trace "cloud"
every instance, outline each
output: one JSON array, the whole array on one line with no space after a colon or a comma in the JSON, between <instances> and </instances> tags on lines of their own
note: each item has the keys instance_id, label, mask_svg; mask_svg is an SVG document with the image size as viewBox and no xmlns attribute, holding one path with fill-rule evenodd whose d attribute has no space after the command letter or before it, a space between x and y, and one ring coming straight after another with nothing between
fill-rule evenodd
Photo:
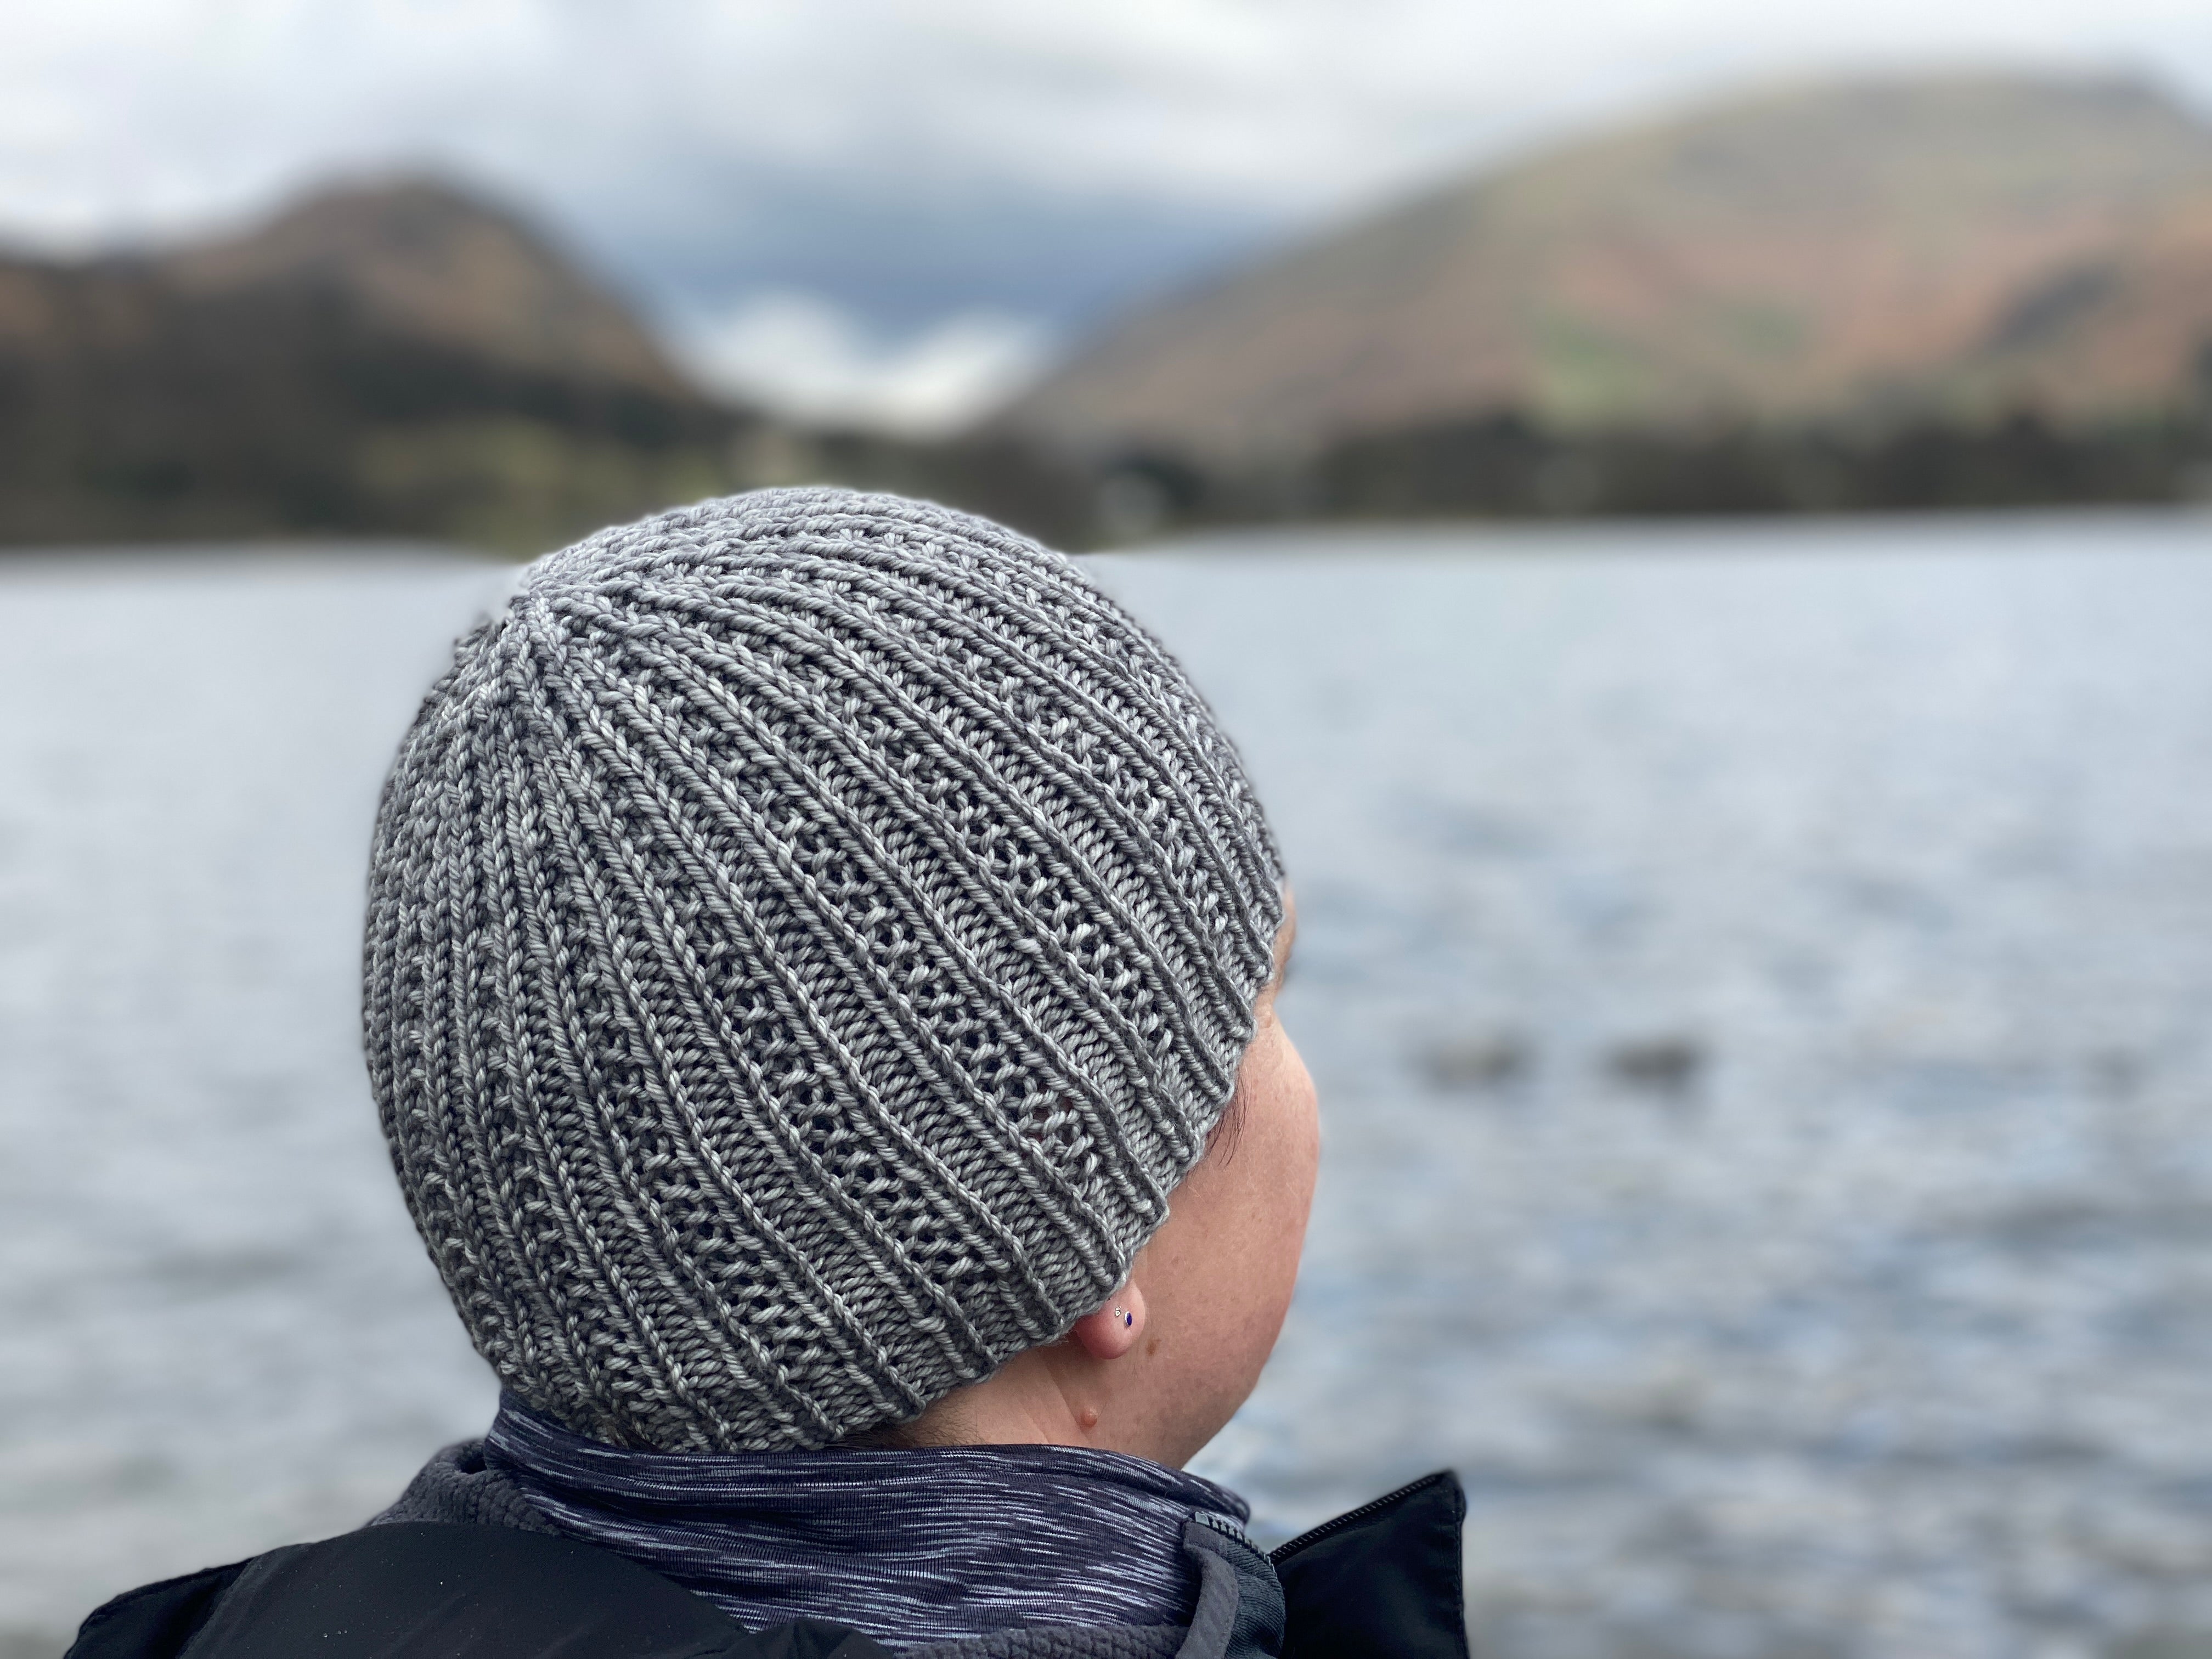
<instances>
[{"instance_id":1,"label":"cloud","mask_svg":"<svg viewBox=\"0 0 2212 1659\"><path fill-rule=\"evenodd\" d=\"M907 337L886 339L848 313L812 294L771 291L753 295L714 315L694 315L671 331L678 355L701 382L740 400L810 422L856 425L927 438L949 433L1012 396L1046 365L1054 343L1048 331L1032 320L1000 312L975 310L956 313Z\"/></svg>"},{"instance_id":2,"label":"cloud","mask_svg":"<svg viewBox=\"0 0 2212 1659\"><path fill-rule=\"evenodd\" d=\"M70 248L246 216L327 174L443 167L535 210L666 319L779 289L808 291L883 336L982 308L1073 328L1142 292L1467 162L1745 79L1837 65L1984 60L2137 67L2212 97L2212 14L2200 0L1860 0L1848 8L1775 7L1770 0L1561 0L1534 8L1439 0L1117 0L1111 5L1012 0L82 0L15 8L0 65L0 234Z\"/></svg>"},{"instance_id":3,"label":"cloud","mask_svg":"<svg viewBox=\"0 0 2212 1659\"><path fill-rule=\"evenodd\" d=\"M628 285L680 312L739 301L763 289L801 289L818 295L884 332L902 333L957 312L979 309L1022 313L1061 331L1082 326L1108 311L1248 253L1283 232L1279 221L1232 203L1206 209L1174 200L1043 191L1024 185L884 179L869 173L818 176L702 161L647 181L599 215L598 258Z\"/></svg>"}]
</instances>

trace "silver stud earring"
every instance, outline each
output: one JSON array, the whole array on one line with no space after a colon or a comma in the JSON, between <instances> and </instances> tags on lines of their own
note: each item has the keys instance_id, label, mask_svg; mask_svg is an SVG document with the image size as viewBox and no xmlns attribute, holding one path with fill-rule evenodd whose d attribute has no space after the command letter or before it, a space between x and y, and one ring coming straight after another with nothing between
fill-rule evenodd
<instances>
[{"instance_id":1,"label":"silver stud earring","mask_svg":"<svg viewBox=\"0 0 2212 1659\"><path fill-rule=\"evenodd\" d=\"M1127 1329L1133 1326L1133 1315L1116 1304L1111 1310L1119 1320L1123 1328Z\"/></svg>"}]
</instances>

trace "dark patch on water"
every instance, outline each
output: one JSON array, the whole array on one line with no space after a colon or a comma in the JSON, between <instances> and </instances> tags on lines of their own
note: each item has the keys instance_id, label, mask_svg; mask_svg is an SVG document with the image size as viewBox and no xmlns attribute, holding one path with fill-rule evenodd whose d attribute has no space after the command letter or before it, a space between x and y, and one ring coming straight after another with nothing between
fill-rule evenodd
<instances>
[{"instance_id":1,"label":"dark patch on water","mask_svg":"<svg viewBox=\"0 0 2212 1659\"><path fill-rule=\"evenodd\" d=\"M1707 1048L1698 1039L1684 1034L1657 1034L1624 1040L1610 1047L1601 1058L1603 1072L1614 1081L1630 1088L1661 1095L1679 1096L1692 1089L1703 1077L1708 1063Z\"/></svg>"},{"instance_id":2,"label":"dark patch on water","mask_svg":"<svg viewBox=\"0 0 2212 1659\"><path fill-rule=\"evenodd\" d=\"M1524 1080L1535 1068L1538 1058L1534 1046L1523 1033L1510 1030L1473 1035L1435 1044L1421 1053L1418 1064L1430 1088L1445 1093L1480 1093L1504 1088Z\"/></svg>"}]
</instances>

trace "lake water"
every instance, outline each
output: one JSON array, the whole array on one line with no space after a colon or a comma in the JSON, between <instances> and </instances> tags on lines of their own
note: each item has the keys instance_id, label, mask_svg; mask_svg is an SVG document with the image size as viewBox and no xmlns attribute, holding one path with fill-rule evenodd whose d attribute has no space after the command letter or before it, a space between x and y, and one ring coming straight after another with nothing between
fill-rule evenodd
<instances>
[{"instance_id":1,"label":"lake water","mask_svg":"<svg viewBox=\"0 0 2212 1659\"><path fill-rule=\"evenodd\" d=\"M2087 516L1498 532L1359 530L1231 538L1099 562L1100 574L1182 653L1246 748L1292 863L1304 928L1285 1014L1322 1088L1329 1141L1306 1275L1261 1391L1200 1465L1253 1498L1261 1533L1278 1536L1440 1464L1469 1486L1469 1598L1479 1650L1503 1658L2212 1655L2212 520ZM357 1523L439 1443L481 1429L492 1395L391 1192L355 1045L359 868L380 769L453 634L502 588L505 571L402 549L29 562L0 568L0 1659L52 1659L89 1606L125 1585Z\"/></svg>"}]
</instances>

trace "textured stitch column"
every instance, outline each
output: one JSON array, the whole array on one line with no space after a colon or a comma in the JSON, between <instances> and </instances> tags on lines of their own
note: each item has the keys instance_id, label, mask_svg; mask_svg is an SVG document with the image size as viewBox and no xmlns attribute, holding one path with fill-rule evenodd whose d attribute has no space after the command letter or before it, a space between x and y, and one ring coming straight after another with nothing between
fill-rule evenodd
<instances>
[{"instance_id":1,"label":"textured stitch column","mask_svg":"<svg viewBox=\"0 0 2212 1659\"><path fill-rule=\"evenodd\" d=\"M580 1432L620 1445L678 1450L798 1449L906 1417L1022 1349L1057 1338L1119 1285L1229 1099L1283 914L1279 860L1234 750L1173 659L1063 558L983 520L894 497L799 489L741 495L611 530L535 563L501 611L462 641L401 747L378 813L365 955L365 1044L380 1117L409 1207L477 1349L521 1401Z\"/></svg>"}]
</instances>

